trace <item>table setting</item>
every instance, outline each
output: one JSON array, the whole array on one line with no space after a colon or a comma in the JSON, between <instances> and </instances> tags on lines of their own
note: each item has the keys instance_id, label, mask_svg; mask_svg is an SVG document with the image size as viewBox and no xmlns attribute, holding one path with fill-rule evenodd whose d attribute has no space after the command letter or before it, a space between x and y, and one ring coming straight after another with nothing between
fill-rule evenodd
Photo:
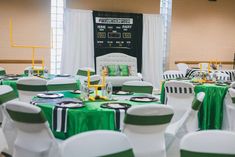
<instances>
[{"instance_id":1,"label":"table setting","mask_svg":"<svg viewBox=\"0 0 235 157\"><path fill-rule=\"evenodd\" d=\"M93 92L87 92L87 89L84 94L84 88L76 91L68 91L48 93L43 93L39 94L32 99L31 103L40 107L44 113L56 138L65 139L79 133L90 130L98 130L102 129L109 130L121 130L123 125L123 120L127 109L134 105L143 105L147 103L160 104L160 102L155 97L150 94L139 93L135 93L124 91L116 91L112 93L110 99L102 100L104 99L90 100L89 97L91 96L95 96L95 92L91 90ZM132 101L131 98L139 98L139 101ZM97 93L101 95L105 91L99 90ZM119 97L126 97L125 99L119 99ZM150 101L151 98L155 101Z\"/></svg>"},{"instance_id":2,"label":"table setting","mask_svg":"<svg viewBox=\"0 0 235 157\"><path fill-rule=\"evenodd\" d=\"M194 86L194 90L195 94L199 93L200 92L205 92L206 97L205 98L202 106L200 110L198 115L199 121L199 127L201 130L212 129L221 129L222 127L223 111L223 102L232 81L230 80L220 80L217 76L217 72L210 69L204 70L204 72L201 68L196 70L199 72L197 73L192 77L188 77L188 80L184 79L183 80L175 79L177 81L191 82ZM162 84L161 91L161 104L165 104L167 100L165 94L165 90L164 83L169 80L165 80Z\"/></svg>"}]
</instances>

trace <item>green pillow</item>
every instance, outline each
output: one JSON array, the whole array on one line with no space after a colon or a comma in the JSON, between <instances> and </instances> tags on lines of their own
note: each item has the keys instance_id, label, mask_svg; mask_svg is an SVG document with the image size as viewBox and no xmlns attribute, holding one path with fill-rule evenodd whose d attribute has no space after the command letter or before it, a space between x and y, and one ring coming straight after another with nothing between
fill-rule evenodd
<instances>
[{"instance_id":1,"label":"green pillow","mask_svg":"<svg viewBox=\"0 0 235 157\"><path fill-rule=\"evenodd\" d=\"M120 76L129 76L129 69L128 65L119 65L120 71Z\"/></svg>"},{"instance_id":2,"label":"green pillow","mask_svg":"<svg viewBox=\"0 0 235 157\"><path fill-rule=\"evenodd\" d=\"M107 66L108 70L108 75L111 76L118 76L119 74L119 69L118 65L109 65Z\"/></svg>"}]
</instances>

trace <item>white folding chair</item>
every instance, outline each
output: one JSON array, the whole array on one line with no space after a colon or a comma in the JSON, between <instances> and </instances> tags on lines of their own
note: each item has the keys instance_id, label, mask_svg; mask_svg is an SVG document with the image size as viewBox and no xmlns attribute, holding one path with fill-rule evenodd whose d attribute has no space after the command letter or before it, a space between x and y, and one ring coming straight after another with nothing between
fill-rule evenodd
<instances>
[{"instance_id":1,"label":"white folding chair","mask_svg":"<svg viewBox=\"0 0 235 157\"><path fill-rule=\"evenodd\" d=\"M153 90L153 85L151 83L144 81L128 81L124 83L123 82L122 89L124 91L128 91L138 93L145 93L152 94Z\"/></svg>"},{"instance_id":2,"label":"white folding chair","mask_svg":"<svg viewBox=\"0 0 235 157\"><path fill-rule=\"evenodd\" d=\"M181 78L185 76L184 75L181 71L171 70L167 70L169 71L165 71L163 74L163 78L164 80L171 79Z\"/></svg>"},{"instance_id":3,"label":"white folding chair","mask_svg":"<svg viewBox=\"0 0 235 157\"><path fill-rule=\"evenodd\" d=\"M173 109L169 106L158 104L145 104L147 105L136 106L129 108L125 117L124 123L124 127L123 132L126 134L130 141L133 146L135 156L138 157L154 157L152 156L164 157L166 156L165 145L164 133L166 128L170 122L173 115Z\"/></svg>"},{"instance_id":4,"label":"white folding chair","mask_svg":"<svg viewBox=\"0 0 235 157\"><path fill-rule=\"evenodd\" d=\"M0 67L0 76L2 76L6 74L6 70L2 67Z\"/></svg>"},{"instance_id":5,"label":"white folding chair","mask_svg":"<svg viewBox=\"0 0 235 157\"><path fill-rule=\"evenodd\" d=\"M47 81L47 90L50 91L60 91L75 90L77 89L77 84L76 79L72 78L67 78L57 77L59 78L55 78L51 80Z\"/></svg>"},{"instance_id":6,"label":"white folding chair","mask_svg":"<svg viewBox=\"0 0 235 157\"><path fill-rule=\"evenodd\" d=\"M55 157L60 156L59 145L55 139L43 114L40 108L32 105L29 105L28 103L17 101L19 102L15 101L14 102L10 102L6 103L6 110L10 117L14 122L14 124L17 129L17 133L15 142L14 146L13 155L15 157Z\"/></svg>"},{"instance_id":7,"label":"white folding chair","mask_svg":"<svg viewBox=\"0 0 235 157\"><path fill-rule=\"evenodd\" d=\"M63 157L79 157L77 156L86 157L94 157L98 156L109 157L134 157L134 155L132 149L126 136L123 134L119 132L111 131L90 131L88 132L82 133L74 136L70 138L63 143L61 148L62 156Z\"/></svg>"},{"instance_id":8,"label":"white folding chair","mask_svg":"<svg viewBox=\"0 0 235 157\"><path fill-rule=\"evenodd\" d=\"M191 105L194 98L194 87L192 83L190 83L179 81L175 81L171 80L173 81L167 81L165 84L165 92L167 101L167 105L172 106L174 109L174 116L172 119L171 123L173 123L181 119L186 111L191 108Z\"/></svg>"},{"instance_id":9,"label":"white folding chair","mask_svg":"<svg viewBox=\"0 0 235 157\"><path fill-rule=\"evenodd\" d=\"M165 134L166 138L167 156L179 156L179 144L183 136L191 132L199 131L198 130L198 112L203 102L205 96L205 92L201 92L197 94L193 101L190 109L186 111L186 112L180 120L174 123L169 125L166 130Z\"/></svg>"},{"instance_id":10,"label":"white folding chair","mask_svg":"<svg viewBox=\"0 0 235 157\"><path fill-rule=\"evenodd\" d=\"M235 133L226 131L212 130L208 131L202 131L190 133L183 137L183 138L180 144L180 151L181 157L234 157L235 155L235 148L234 150L235 144Z\"/></svg>"},{"instance_id":11,"label":"white folding chair","mask_svg":"<svg viewBox=\"0 0 235 157\"><path fill-rule=\"evenodd\" d=\"M30 102L33 96L35 96L40 93L47 91L47 86L46 88L47 81L44 79L36 77L26 77L24 78L20 78L17 82L17 87L19 94L19 100L25 102Z\"/></svg>"},{"instance_id":12,"label":"white folding chair","mask_svg":"<svg viewBox=\"0 0 235 157\"><path fill-rule=\"evenodd\" d=\"M224 100L224 104L223 121L222 126L223 130L234 131L235 131L235 89L233 88L229 88Z\"/></svg>"},{"instance_id":13,"label":"white folding chair","mask_svg":"<svg viewBox=\"0 0 235 157\"><path fill-rule=\"evenodd\" d=\"M198 67L202 69L201 70L207 71L209 66L211 65L208 63L200 63L199 62Z\"/></svg>"},{"instance_id":14,"label":"white folding chair","mask_svg":"<svg viewBox=\"0 0 235 157\"><path fill-rule=\"evenodd\" d=\"M187 70L188 68L189 70L189 66L185 63L178 63L177 66L178 70L183 74L184 74L185 77Z\"/></svg>"},{"instance_id":15,"label":"white folding chair","mask_svg":"<svg viewBox=\"0 0 235 157\"><path fill-rule=\"evenodd\" d=\"M5 113L4 107L5 103L16 99L17 98L16 94L12 88L10 86L6 85L1 85L0 88L0 114L2 114L2 118L4 119L1 119L2 125L2 135L4 136L0 137L0 153L3 149L3 152L8 154L11 155L12 155L13 145L15 140L16 132L15 128L12 121L11 120L6 112Z\"/></svg>"}]
</instances>

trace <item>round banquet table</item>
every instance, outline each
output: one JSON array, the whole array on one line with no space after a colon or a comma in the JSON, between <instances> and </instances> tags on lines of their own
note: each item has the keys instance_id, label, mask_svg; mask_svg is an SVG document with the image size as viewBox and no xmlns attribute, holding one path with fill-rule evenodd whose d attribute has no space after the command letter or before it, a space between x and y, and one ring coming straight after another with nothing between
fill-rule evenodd
<instances>
[{"instance_id":1,"label":"round banquet table","mask_svg":"<svg viewBox=\"0 0 235 157\"><path fill-rule=\"evenodd\" d=\"M85 106L80 108L69 108L67 111L67 131L65 132L56 131L52 128L53 118L52 114L54 106L55 105L53 105L49 103L42 103L44 104L39 103L37 104L42 110L45 116L48 121L53 133L55 137L62 139L65 139L79 133L92 130L119 130L120 124L121 123L117 121L120 119L120 111L116 109L103 108L102 109L101 104L109 102L114 102L114 103L118 102L127 103L131 105L131 106L136 105L142 105L146 104L146 102L137 102L129 101L130 96L121 96L122 100L105 101L103 100L91 101L87 101L83 102ZM63 94L64 94L64 98L80 98L80 94L75 94L71 92L59 92ZM160 104L160 100L155 102L147 102L148 105L149 104ZM140 96L140 94L133 94L132 96ZM113 96L114 98L118 98L118 96ZM127 100L124 100L125 97L129 100ZM33 100L37 99L36 96Z\"/></svg>"},{"instance_id":2,"label":"round banquet table","mask_svg":"<svg viewBox=\"0 0 235 157\"><path fill-rule=\"evenodd\" d=\"M230 85L221 86L213 84L205 83L201 85L197 85L194 87L194 91L196 94L200 92L205 92L205 97L202 106L199 111L198 116L199 123L199 127L201 130L214 129L220 129L222 128L223 114L223 102L228 90L229 86ZM165 102L165 90L164 86L165 82L163 82L161 90L161 103L164 104Z\"/></svg>"}]
</instances>

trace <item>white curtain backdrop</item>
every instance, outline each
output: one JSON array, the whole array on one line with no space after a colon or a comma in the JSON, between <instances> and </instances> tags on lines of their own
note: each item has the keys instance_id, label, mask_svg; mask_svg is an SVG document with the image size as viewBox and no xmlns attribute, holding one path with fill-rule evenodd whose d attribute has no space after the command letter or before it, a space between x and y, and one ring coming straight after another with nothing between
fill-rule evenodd
<instances>
[{"instance_id":1,"label":"white curtain backdrop","mask_svg":"<svg viewBox=\"0 0 235 157\"><path fill-rule=\"evenodd\" d=\"M142 71L143 79L146 81L150 82L155 86L153 87L159 88L160 86L160 82L162 78L163 70L163 30L164 28L162 19L160 15L152 14L143 14L143 46L143 52L142 50L143 56L143 62Z\"/></svg>"},{"instance_id":2,"label":"white curtain backdrop","mask_svg":"<svg viewBox=\"0 0 235 157\"><path fill-rule=\"evenodd\" d=\"M85 67L89 67L94 68L94 53L93 24L93 20L92 11L87 10L67 9L66 8L64 15L64 29L63 46L61 64L61 73L64 74L69 74L73 75L77 73L78 68Z\"/></svg>"}]
</instances>

